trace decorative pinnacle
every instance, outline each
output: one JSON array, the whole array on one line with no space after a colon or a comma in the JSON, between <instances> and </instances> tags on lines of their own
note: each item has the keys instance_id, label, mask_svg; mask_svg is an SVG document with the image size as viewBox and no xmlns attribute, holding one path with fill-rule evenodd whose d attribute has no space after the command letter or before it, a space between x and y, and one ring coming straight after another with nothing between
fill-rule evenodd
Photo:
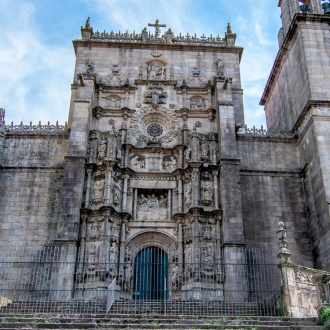
<instances>
[{"instance_id":1,"label":"decorative pinnacle","mask_svg":"<svg viewBox=\"0 0 330 330\"><path fill-rule=\"evenodd\" d=\"M276 256L281 259L281 263L291 263L290 256L291 258L291 253L289 249L288 250L287 237L287 232L284 228L284 224L281 220L278 224L278 229L277 234L279 235L280 247L279 254Z\"/></svg>"}]
</instances>

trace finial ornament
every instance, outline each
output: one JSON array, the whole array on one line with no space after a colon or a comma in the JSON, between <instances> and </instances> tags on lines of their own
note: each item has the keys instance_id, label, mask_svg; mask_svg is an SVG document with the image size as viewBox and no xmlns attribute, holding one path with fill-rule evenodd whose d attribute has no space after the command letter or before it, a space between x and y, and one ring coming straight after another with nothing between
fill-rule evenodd
<instances>
[{"instance_id":1,"label":"finial ornament","mask_svg":"<svg viewBox=\"0 0 330 330\"><path fill-rule=\"evenodd\" d=\"M233 34L232 29L230 23L228 23L227 28L227 34Z\"/></svg>"},{"instance_id":2,"label":"finial ornament","mask_svg":"<svg viewBox=\"0 0 330 330\"><path fill-rule=\"evenodd\" d=\"M287 232L284 227L284 224L281 220L278 224L278 229L277 234L279 235L280 247L279 254L276 256L281 259L281 263L291 263L291 258L290 260L291 254L291 253L289 249L288 250L287 237Z\"/></svg>"},{"instance_id":3,"label":"finial ornament","mask_svg":"<svg viewBox=\"0 0 330 330\"><path fill-rule=\"evenodd\" d=\"M85 28L87 29L91 28L90 19L90 17L88 17L86 21Z\"/></svg>"}]
</instances>

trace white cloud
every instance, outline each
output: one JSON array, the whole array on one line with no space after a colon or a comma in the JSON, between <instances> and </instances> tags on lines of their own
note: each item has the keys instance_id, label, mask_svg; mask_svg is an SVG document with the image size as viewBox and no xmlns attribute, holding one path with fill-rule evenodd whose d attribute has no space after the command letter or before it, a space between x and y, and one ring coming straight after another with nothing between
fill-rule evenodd
<instances>
[{"instance_id":1,"label":"white cloud","mask_svg":"<svg viewBox=\"0 0 330 330\"><path fill-rule=\"evenodd\" d=\"M41 36L34 19L35 15L35 6L29 1L13 1L4 0L1 4L2 14L2 22L6 28L6 33L2 35L0 43L0 69L2 73L0 77L0 102L0 106L6 108L6 120L7 124L13 120L15 124L21 121L25 122L41 120L44 124L48 121L54 123L57 119L63 124L67 117L70 95L70 82L73 70L73 52L65 48L46 45L41 42Z\"/></svg>"}]
</instances>

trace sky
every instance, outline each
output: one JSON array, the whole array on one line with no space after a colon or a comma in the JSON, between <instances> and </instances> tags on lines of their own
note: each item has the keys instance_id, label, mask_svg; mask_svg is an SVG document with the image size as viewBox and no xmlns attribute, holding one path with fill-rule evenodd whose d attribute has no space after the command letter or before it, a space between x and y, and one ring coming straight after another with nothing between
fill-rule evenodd
<instances>
[{"instance_id":1,"label":"sky","mask_svg":"<svg viewBox=\"0 0 330 330\"><path fill-rule=\"evenodd\" d=\"M244 47L241 65L242 86L244 90L245 121L248 127L266 125L264 109L258 105L278 50L277 34L281 25L280 14L277 0L201 0L83 0L0 0L0 10L2 23L0 43L0 108L6 108L6 124L22 122L27 125L31 120L34 125L40 121L45 125L49 120L52 125L57 121L62 125L67 120L68 115L75 58L72 40L81 38L80 28L84 23L89 16L94 30L140 32L149 22L153 23L157 18L176 34L219 35L223 37L229 21L237 36L236 45Z\"/></svg>"}]
</instances>

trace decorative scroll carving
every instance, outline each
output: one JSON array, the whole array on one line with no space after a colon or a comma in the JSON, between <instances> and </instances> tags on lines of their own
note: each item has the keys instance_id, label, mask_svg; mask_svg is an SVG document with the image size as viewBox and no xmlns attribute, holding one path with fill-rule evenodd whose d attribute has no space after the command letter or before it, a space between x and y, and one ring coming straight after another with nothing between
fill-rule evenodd
<instances>
[{"instance_id":1,"label":"decorative scroll carving","mask_svg":"<svg viewBox=\"0 0 330 330\"><path fill-rule=\"evenodd\" d=\"M163 133L158 137L161 142L167 143L171 142L178 134L179 121L177 116L173 111L161 106L155 107L145 107L140 110L133 115L131 119L131 131L133 135L136 139L143 142L145 138L141 138L141 134L145 136L149 140L151 137L147 130L148 126L152 123L159 123L163 128Z\"/></svg>"},{"instance_id":2,"label":"decorative scroll carving","mask_svg":"<svg viewBox=\"0 0 330 330\"><path fill-rule=\"evenodd\" d=\"M149 91L144 94L144 103L149 104L166 104L167 93L163 91L164 87L160 84L155 83L151 83L148 87Z\"/></svg>"},{"instance_id":3,"label":"decorative scroll carving","mask_svg":"<svg viewBox=\"0 0 330 330\"><path fill-rule=\"evenodd\" d=\"M203 98L201 97L195 96L190 99L190 109L193 110L197 110L204 111L205 109L205 102Z\"/></svg>"},{"instance_id":4,"label":"decorative scroll carving","mask_svg":"<svg viewBox=\"0 0 330 330\"><path fill-rule=\"evenodd\" d=\"M99 84L101 84L107 86L121 86L123 83L123 79L120 73L120 69L118 65L114 64L112 70L112 74L109 75L105 77L101 77L99 80Z\"/></svg>"}]
</instances>

